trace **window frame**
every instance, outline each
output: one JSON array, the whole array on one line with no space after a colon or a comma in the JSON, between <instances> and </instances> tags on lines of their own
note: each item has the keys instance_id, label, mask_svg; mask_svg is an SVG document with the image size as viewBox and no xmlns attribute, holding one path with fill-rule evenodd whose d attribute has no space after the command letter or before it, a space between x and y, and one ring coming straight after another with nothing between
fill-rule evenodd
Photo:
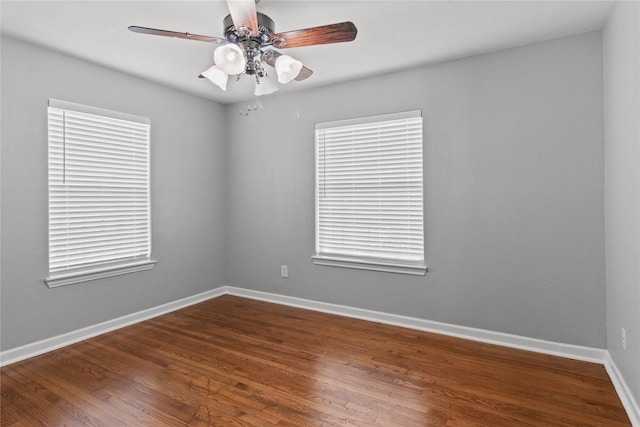
<instances>
[{"instance_id":1,"label":"window frame","mask_svg":"<svg viewBox=\"0 0 640 427\"><path fill-rule=\"evenodd\" d=\"M152 237L151 230L151 206L150 171L151 167L150 150L150 122L149 118L53 99L49 99L47 109L48 185L48 196L47 200L48 212L48 274L44 280L47 286L51 288L140 271L148 270L154 267L157 261L151 258ZM52 223L59 221L52 218L52 202L63 199L53 195L51 186L60 185L59 179L56 175L55 168L59 160L53 160L55 156L53 152L60 143L58 137L53 136L55 127L52 123L52 117L56 109L83 116L92 115L104 120L123 121L144 130L143 144L147 151L143 155L146 174L143 180L143 197L146 203L146 211L144 216L148 221L148 230L141 241L145 246L142 256L130 256L116 261L110 260L100 260L70 267L58 267L52 268ZM66 161L66 143L63 138L63 166ZM129 166L130 170L138 170L133 166ZM63 128L66 133L66 125L63 121ZM123 166L122 162L116 166ZM132 206L131 202L128 207Z\"/></svg>"},{"instance_id":2,"label":"window frame","mask_svg":"<svg viewBox=\"0 0 640 427\"><path fill-rule=\"evenodd\" d=\"M414 110L404 112L335 121L315 124L314 145L315 184L315 254L311 257L314 264L318 265L338 267L415 275L424 275L428 269L425 263L424 196L424 165L423 152L424 138L422 128L422 110ZM421 260L410 260L395 258L384 258L372 257L342 253L334 253L322 252L320 242L320 178L319 174L320 166L320 152L318 132L320 130L350 126L355 126L415 118L419 118L420 136L420 179L421 229Z\"/></svg>"}]
</instances>

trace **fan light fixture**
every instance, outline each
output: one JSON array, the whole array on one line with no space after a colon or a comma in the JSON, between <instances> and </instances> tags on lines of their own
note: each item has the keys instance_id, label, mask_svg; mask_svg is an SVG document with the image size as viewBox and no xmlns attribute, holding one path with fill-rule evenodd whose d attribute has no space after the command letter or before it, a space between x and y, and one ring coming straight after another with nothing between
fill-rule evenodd
<instances>
[{"instance_id":1,"label":"fan light fixture","mask_svg":"<svg viewBox=\"0 0 640 427\"><path fill-rule=\"evenodd\" d=\"M138 33L199 41L219 45L214 52L214 65L202 73L198 77L206 78L222 90L226 90L229 75L236 75L238 79L244 74L255 77L255 95L260 96L272 93L278 89L274 81L267 76L264 64L274 68L279 82L285 84L295 79L300 81L309 78L314 72L298 61L273 49L281 49L326 44L349 42L356 38L357 29L353 23L349 21L298 30L276 33L274 21L266 15L256 11L256 4L260 0L225 0L230 13L223 19L224 37L216 37L137 26L129 26L129 30Z\"/></svg>"},{"instance_id":2,"label":"fan light fixture","mask_svg":"<svg viewBox=\"0 0 640 427\"><path fill-rule=\"evenodd\" d=\"M278 77L278 82L285 84L297 77L300 72L302 68L302 63L298 61L287 55L280 55L276 60L275 66Z\"/></svg>"},{"instance_id":3,"label":"fan light fixture","mask_svg":"<svg viewBox=\"0 0 640 427\"><path fill-rule=\"evenodd\" d=\"M226 91L226 89L228 78L228 74L226 73L216 65L214 65L202 73L202 75L214 84L224 91Z\"/></svg>"},{"instance_id":4,"label":"fan light fixture","mask_svg":"<svg viewBox=\"0 0 640 427\"><path fill-rule=\"evenodd\" d=\"M239 75L243 73L255 76L256 85L254 95L259 96L265 95L275 92L278 88L274 81L268 76L262 64L264 62L274 67L277 75L278 81L282 84L286 84L299 76L303 68L303 63L287 55L282 55L274 51L268 51L264 52L249 43L244 44L228 43L217 48L214 52L215 65L200 74L224 91L226 87L229 75Z\"/></svg>"},{"instance_id":5,"label":"fan light fixture","mask_svg":"<svg viewBox=\"0 0 640 427\"><path fill-rule=\"evenodd\" d=\"M259 96L266 95L274 92L278 90L276 83L268 76L266 75L260 79L256 81L256 85L254 95Z\"/></svg>"},{"instance_id":6,"label":"fan light fixture","mask_svg":"<svg viewBox=\"0 0 640 427\"><path fill-rule=\"evenodd\" d=\"M236 44L231 43L218 47L214 52L214 62L220 69L228 75L235 75L243 72L247 63L242 49Z\"/></svg>"}]
</instances>

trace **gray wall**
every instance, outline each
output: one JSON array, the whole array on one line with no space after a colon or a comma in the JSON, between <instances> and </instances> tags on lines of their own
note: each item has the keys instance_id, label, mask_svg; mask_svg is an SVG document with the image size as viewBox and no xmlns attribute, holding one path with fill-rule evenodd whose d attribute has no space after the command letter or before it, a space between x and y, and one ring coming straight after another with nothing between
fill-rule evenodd
<instances>
[{"instance_id":1,"label":"gray wall","mask_svg":"<svg viewBox=\"0 0 640 427\"><path fill-rule=\"evenodd\" d=\"M2 344L4 350L227 284L561 342L598 347L605 347L602 72L601 34L597 32L303 92L260 99L265 108L243 117L236 113L244 104L224 107L8 38L2 40ZM154 270L50 290L41 282L46 273L46 99L50 97L147 116L152 119L152 187L154 255L160 262ZM425 133L425 192L426 256L430 271L423 277L315 266L310 259L314 249L313 125L317 122L422 108ZM289 279L281 279L279 265L289 264Z\"/></svg>"},{"instance_id":2,"label":"gray wall","mask_svg":"<svg viewBox=\"0 0 640 427\"><path fill-rule=\"evenodd\" d=\"M604 32L605 142L605 196L607 307L607 348L636 399L640 404L640 29L640 2L617 2L607 23ZM627 333L627 349L623 350L621 343L621 328L625 328Z\"/></svg>"},{"instance_id":3,"label":"gray wall","mask_svg":"<svg viewBox=\"0 0 640 427\"><path fill-rule=\"evenodd\" d=\"M231 285L270 292L579 345L605 348L605 288L603 182L602 41L600 31L304 92L261 99L264 108L244 117L237 113L245 104L235 104L228 109L229 139L229 223L228 278ZM430 271L420 277L312 265L310 257L314 250L314 168L313 135L314 123L421 108L424 116L424 134L426 258ZM280 264L289 265L289 279L280 278Z\"/></svg>"},{"instance_id":4,"label":"gray wall","mask_svg":"<svg viewBox=\"0 0 640 427\"><path fill-rule=\"evenodd\" d=\"M2 114L1 140L2 144L1 183L2 210L1 225L1 349L6 350L212 289L225 283L224 256L224 195L225 161L224 110L222 106L53 52L7 38L2 38L1 100ZM149 117L152 123L151 146L152 252L158 263L153 270L51 289L42 282L47 273L47 148L46 109L48 97Z\"/></svg>"}]
</instances>

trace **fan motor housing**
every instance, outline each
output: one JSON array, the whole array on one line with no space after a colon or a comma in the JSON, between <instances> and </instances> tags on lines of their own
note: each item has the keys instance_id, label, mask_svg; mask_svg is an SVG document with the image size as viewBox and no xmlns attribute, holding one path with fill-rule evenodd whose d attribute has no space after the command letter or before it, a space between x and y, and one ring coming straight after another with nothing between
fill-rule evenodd
<instances>
[{"instance_id":1,"label":"fan motor housing","mask_svg":"<svg viewBox=\"0 0 640 427\"><path fill-rule=\"evenodd\" d=\"M259 12L257 12L257 18L259 34L252 37L260 40L261 43L267 43L275 31L275 24L273 20L266 15ZM224 36L229 42L236 43L246 40L246 36L237 31L232 19L231 15L227 15L223 20L224 32Z\"/></svg>"}]
</instances>

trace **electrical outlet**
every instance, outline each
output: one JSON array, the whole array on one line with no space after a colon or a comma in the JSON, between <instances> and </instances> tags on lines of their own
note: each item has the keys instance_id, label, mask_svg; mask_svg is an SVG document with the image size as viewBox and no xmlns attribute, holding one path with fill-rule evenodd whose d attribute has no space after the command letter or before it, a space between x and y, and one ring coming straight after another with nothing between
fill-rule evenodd
<instances>
[{"instance_id":1,"label":"electrical outlet","mask_svg":"<svg viewBox=\"0 0 640 427\"><path fill-rule=\"evenodd\" d=\"M286 265L281 265L281 277L286 278L288 278L288 266Z\"/></svg>"},{"instance_id":2,"label":"electrical outlet","mask_svg":"<svg viewBox=\"0 0 640 427\"><path fill-rule=\"evenodd\" d=\"M626 330L625 328L621 328L621 344L623 349L626 350L627 345L626 334Z\"/></svg>"}]
</instances>

